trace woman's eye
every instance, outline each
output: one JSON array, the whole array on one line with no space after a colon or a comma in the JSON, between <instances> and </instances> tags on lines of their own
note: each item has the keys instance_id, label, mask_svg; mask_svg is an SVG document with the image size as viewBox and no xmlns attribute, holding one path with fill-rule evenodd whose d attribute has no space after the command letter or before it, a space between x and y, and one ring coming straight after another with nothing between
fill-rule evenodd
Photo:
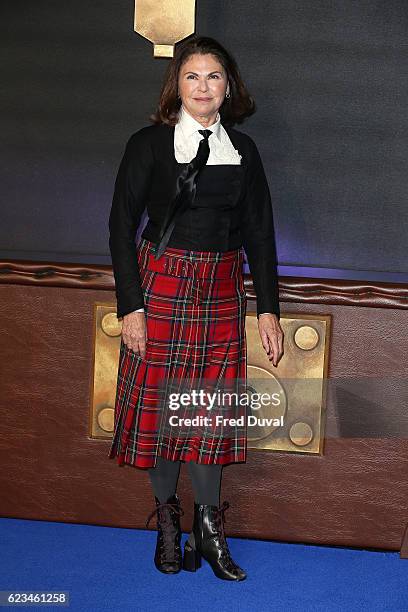
<instances>
[{"instance_id":1,"label":"woman's eye","mask_svg":"<svg viewBox=\"0 0 408 612\"><path fill-rule=\"evenodd\" d=\"M190 74L191 75L187 75L187 79L192 79L196 78L196 75ZM220 77L219 75L215 74L214 75L210 75L210 79L211 78L219 79Z\"/></svg>"}]
</instances>

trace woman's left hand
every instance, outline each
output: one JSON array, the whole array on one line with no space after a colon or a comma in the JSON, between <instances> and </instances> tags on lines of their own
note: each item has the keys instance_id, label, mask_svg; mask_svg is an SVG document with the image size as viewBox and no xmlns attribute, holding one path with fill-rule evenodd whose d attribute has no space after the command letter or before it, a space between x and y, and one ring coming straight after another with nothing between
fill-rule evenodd
<instances>
[{"instance_id":1,"label":"woman's left hand","mask_svg":"<svg viewBox=\"0 0 408 612\"><path fill-rule=\"evenodd\" d=\"M262 343L267 355L268 359L274 363L272 364L276 367L283 353L283 341L284 335L278 318L276 314L264 313L266 314L260 314L258 320L258 328Z\"/></svg>"}]
</instances>

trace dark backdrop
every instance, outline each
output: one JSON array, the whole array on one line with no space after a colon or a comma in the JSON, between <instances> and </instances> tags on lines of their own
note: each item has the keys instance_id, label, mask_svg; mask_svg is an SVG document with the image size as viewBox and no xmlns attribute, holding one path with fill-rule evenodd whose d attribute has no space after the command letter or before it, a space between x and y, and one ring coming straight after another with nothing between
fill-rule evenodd
<instances>
[{"instance_id":1,"label":"dark backdrop","mask_svg":"<svg viewBox=\"0 0 408 612\"><path fill-rule=\"evenodd\" d=\"M407 252L408 132L407 98L408 92L408 4L402 0L354 0L335 2L280 0L273 1L197 0L196 33L217 37L236 56L244 78L257 103L258 112L240 128L254 137L263 158L273 199L280 273L386 280L408 280ZM125 143L131 133L149 123L148 116L155 106L167 60L153 58L151 44L133 32L133 2L129 0L101 0L97 3L7 0L2 2L1 35L1 196L0 257L91 263L110 263L107 224L115 176Z\"/></svg>"}]
</instances>

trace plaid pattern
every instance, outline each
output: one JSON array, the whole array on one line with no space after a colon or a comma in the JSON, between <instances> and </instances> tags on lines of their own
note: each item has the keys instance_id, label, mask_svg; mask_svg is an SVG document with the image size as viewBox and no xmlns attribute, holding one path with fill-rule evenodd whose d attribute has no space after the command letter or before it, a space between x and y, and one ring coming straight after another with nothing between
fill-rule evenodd
<instances>
[{"instance_id":1,"label":"plaid pattern","mask_svg":"<svg viewBox=\"0 0 408 612\"><path fill-rule=\"evenodd\" d=\"M116 393L114 434L108 458L118 457L118 466L126 464L142 468L155 467L157 455L170 460L192 461L203 464L226 464L246 461L247 447L246 417L243 426L229 427L226 433L222 428L206 427L201 430L173 428L162 424L169 413L163 407L163 392L176 381L188 381L197 383L193 388L205 388L207 382L215 381L226 389L246 390L246 369L247 353L245 327L246 299L242 273L243 254L241 249L225 252L195 251L167 247L161 258L154 260L154 244L143 237L136 250L144 295L147 330L146 355L143 359L121 342ZM190 406L177 411L177 416L209 415L204 406ZM247 414L244 409L231 406L223 407L226 416Z\"/></svg>"}]
</instances>

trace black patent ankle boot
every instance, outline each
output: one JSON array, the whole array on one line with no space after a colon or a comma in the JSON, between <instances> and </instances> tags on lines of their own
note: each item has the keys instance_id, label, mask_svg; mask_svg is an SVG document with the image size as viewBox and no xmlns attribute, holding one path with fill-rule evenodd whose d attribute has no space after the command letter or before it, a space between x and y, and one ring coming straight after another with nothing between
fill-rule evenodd
<instances>
[{"instance_id":1,"label":"black patent ankle boot","mask_svg":"<svg viewBox=\"0 0 408 612\"><path fill-rule=\"evenodd\" d=\"M185 544L183 562L183 569L189 571L196 571L201 565L202 556L210 565L215 575L219 578L226 580L243 580L247 577L245 571L241 568L232 560L225 535L224 526L224 512L230 505L225 500L221 507L194 503L194 515L193 530L195 541L195 548L192 547L188 541Z\"/></svg>"},{"instance_id":2,"label":"black patent ankle boot","mask_svg":"<svg viewBox=\"0 0 408 612\"><path fill-rule=\"evenodd\" d=\"M181 569L182 565L182 553L180 544L181 538L180 516L184 515L184 511L180 505L180 501L176 493L168 498L167 503L160 503L160 501L155 495L156 508L149 516L146 522L146 528L152 517L157 513L157 540L154 561L156 568L163 573L170 574L178 573Z\"/></svg>"}]
</instances>

